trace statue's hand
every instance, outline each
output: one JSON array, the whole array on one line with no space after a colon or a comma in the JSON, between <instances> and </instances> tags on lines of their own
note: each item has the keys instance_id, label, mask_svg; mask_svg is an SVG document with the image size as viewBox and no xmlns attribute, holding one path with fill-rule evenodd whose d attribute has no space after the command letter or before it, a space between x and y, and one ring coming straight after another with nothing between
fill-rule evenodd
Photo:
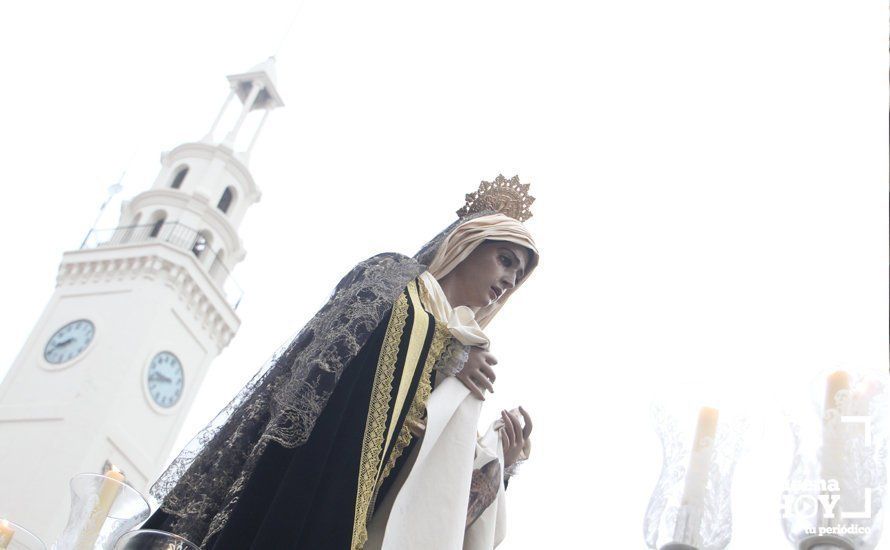
<instances>
[{"instance_id":1,"label":"statue's hand","mask_svg":"<svg viewBox=\"0 0 890 550\"><path fill-rule=\"evenodd\" d=\"M493 384L496 378L496 376L492 366L497 364L495 357L488 351L478 347L472 346L469 351L469 356L464 366L456 376L470 391L474 396L481 400L485 400L483 392L486 389L492 392L494 391Z\"/></svg>"},{"instance_id":2,"label":"statue's hand","mask_svg":"<svg viewBox=\"0 0 890 550\"><path fill-rule=\"evenodd\" d=\"M532 429L532 422L528 413L521 406L517 409L524 419L524 427L515 412L503 410L501 416L505 426L501 429L502 435L501 439L503 446L505 467L508 467L515 463L520 456L525 445L530 436Z\"/></svg>"}]
</instances>

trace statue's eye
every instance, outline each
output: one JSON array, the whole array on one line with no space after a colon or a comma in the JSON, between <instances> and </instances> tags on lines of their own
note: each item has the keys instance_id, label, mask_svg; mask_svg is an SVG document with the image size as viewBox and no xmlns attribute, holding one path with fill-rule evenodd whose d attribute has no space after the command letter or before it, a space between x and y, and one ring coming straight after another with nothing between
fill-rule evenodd
<instances>
[{"instance_id":1,"label":"statue's eye","mask_svg":"<svg viewBox=\"0 0 890 550\"><path fill-rule=\"evenodd\" d=\"M512 260L508 257L504 255L500 255L501 260L502 259L505 266L510 267L512 264Z\"/></svg>"}]
</instances>

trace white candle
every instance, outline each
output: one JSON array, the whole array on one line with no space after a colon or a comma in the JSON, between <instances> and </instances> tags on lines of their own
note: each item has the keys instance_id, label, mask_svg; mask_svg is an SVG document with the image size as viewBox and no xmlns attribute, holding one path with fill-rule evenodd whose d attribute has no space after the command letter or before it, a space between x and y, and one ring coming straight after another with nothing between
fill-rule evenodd
<instances>
[{"instance_id":1,"label":"white candle","mask_svg":"<svg viewBox=\"0 0 890 550\"><path fill-rule=\"evenodd\" d=\"M840 476L843 462L843 449L844 445L843 426L840 421L841 409L840 405L837 401L839 393L849 391L849 374L844 371L837 371L827 376L823 423L823 441L821 469L821 477L827 484L833 479L838 480Z\"/></svg>"},{"instance_id":2,"label":"white candle","mask_svg":"<svg viewBox=\"0 0 890 550\"><path fill-rule=\"evenodd\" d=\"M704 505L704 498L710 465L712 458L719 414L717 408L707 407L702 407L699 412L696 430L690 457L689 467L686 474L684 490L681 505L695 506L701 509Z\"/></svg>"},{"instance_id":3,"label":"white candle","mask_svg":"<svg viewBox=\"0 0 890 550\"><path fill-rule=\"evenodd\" d=\"M92 510L85 526L78 538L75 546L76 550L92 550L97 538L114 502L122 487L125 477L116 467L112 466L106 473L98 493L98 501Z\"/></svg>"},{"instance_id":4,"label":"white candle","mask_svg":"<svg viewBox=\"0 0 890 550\"><path fill-rule=\"evenodd\" d=\"M0 519L0 549L6 549L10 543L15 532L9 524L9 522L5 519Z\"/></svg>"},{"instance_id":5,"label":"white candle","mask_svg":"<svg viewBox=\"0 0 890 550\"><path fill-rule=\"evenodd\" d=\"M850 381L849 380L849 374L843 370L839 370L829 375L826 384L826 395L824 407L826 412L830 409L835 408L839 408L837 401L838 397L837 394L844 390L849 390Z\"/></svg>"},{"instance_id":6,"label":"white candle","mask_svg":"<svg viewBox=\"0 0 890 550\"><path fill-rule=\"evenodd\" d=\"M693 547L700 547L700 534L708 476L714 448L717 424L719 414L717 409L710 407L702 407L699 411L698 420L691 451L689 466L686 473L684 490L674 530L674 542L686 544Z\"/></svg>"}]
</instances>

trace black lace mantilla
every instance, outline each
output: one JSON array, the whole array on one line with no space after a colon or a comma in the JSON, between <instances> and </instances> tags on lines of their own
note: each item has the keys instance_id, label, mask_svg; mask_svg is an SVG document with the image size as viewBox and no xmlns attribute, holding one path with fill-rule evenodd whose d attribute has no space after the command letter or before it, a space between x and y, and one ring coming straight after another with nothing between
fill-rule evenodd
<instances>
[{"instance_id":1,"label":"black lace mantilla","mask_svg":"<svg viewBox=\"0 0 890 550\"><path fill-rule=\"evenodd\" d=\"M329 300L288 344L280 348L222 411L192 439L150 488L150 494L160 502L160 509L176 518L169 530L205 547L210 537L225 525L246 483L269 442L276 442L287 448L299 446L306 441L345 367L357 354L408 282L425 271L445 237L461 222L495 212L483 211L457 220L430 241L412 258L396 253L382 253L359 263L339 282Z\"/></svg>"}]
</instances>

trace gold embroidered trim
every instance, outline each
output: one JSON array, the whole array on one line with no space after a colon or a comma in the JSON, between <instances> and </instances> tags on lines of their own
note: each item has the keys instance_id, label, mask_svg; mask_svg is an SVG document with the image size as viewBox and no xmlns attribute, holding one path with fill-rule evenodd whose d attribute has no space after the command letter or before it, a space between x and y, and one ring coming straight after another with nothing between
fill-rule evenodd
<instances>
[{"instance_id":1,"label":"gold embroidered trim","mask_svg":"<svg viewBox=\"0 0 890 550\"><path fill-rule=\"evenodd\" d=\"M382 449L384 451L389 447L394 435L394 430L405 406L405 401L417 368L429 327L430 320L420 302L417 290L418 283L416 279L407 284L409 300L414 309L415 313L412 318L412 323L408 346L392 411L392 417ZM378 467L377 477L379 481L382 465Z\"/></svg>"},{"instance_id":2,"label":"gold embroidered trim","mask_svg":"<svg viewBox=\"0 0 890 550\"><path fill-rule=\"evenodd\" d=\"M363 440L358 479L353 531L351 546L352 550L361 550L367 539L367 517L369 505L373 494L381 456L381 448L387 415L391 388L401 339L407 319L408 309L407 297L403 291L394 303L378 360Z\"/></svg>"},{"instance_id":3,"label":"gold embroidered trim","mask_svg":"<svg viewBox=\"0 0 890 550\"><path fill-rule=\"evenodd\" d=\"M422 305L428 312L431 308L432 301L430 297L429 292L422 278L418 277L417 279L419 288Z\"/></svg>"},{"instance_id":4,"label":"gold embroidered trim","mask_svg":"<svg viewBox=\"0 0 890 550\"><path fill-rule=\"evenodd\" d=\"M410 431L409 425L423 420L426 410L426 405L432 390L431 373L436 362L445 349L448 339L452 337L450 332L444 324L436 322L434 326L434 332L427 358L424 364L416 392L401 430L388 460L379 479L374 491L374 501L383 482L394 467L396 462L410 443L413 436Z\"/></svg>"}]
</instances>

